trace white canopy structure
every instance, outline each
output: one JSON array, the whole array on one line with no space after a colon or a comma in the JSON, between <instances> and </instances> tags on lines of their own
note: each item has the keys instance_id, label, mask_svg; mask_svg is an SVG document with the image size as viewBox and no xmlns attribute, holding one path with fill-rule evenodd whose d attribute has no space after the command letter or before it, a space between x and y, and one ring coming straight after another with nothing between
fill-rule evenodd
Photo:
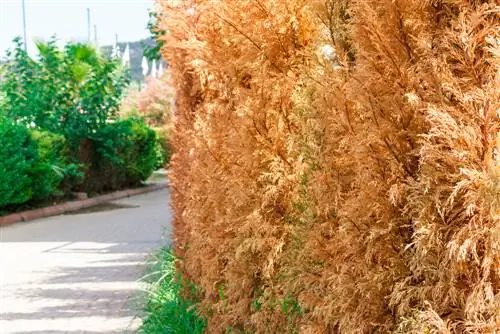
<instances>
[{"instance_id":1,"label":"white canopy structure","mask_svg":"<svg viewBox=\"0 0 500 334\"><path fill-rule=\"evenodd\" d=\"M149 70L149 64L147 58L144 56L143 56L141 65L142 71L143 76L146 76L148 74Z\"/></svg>"},{"instance_id":2,"label":"white canopy structure","mask_svg":"<svg viewBox=\"0 0 500 334\"><path fill-rule=\"evenodd\" d=\"M158 75L156 64L156 60L153 59L152 65L151 74L155 79L156 77L157 79Z\"/></svg>"},{"instance_id":3,"label":"white canopy structure","mask_svg":"<svg viewBox=\"0 0 500 334\"><path fill-rule=\"evenodd\" d=\"M123 53L122 60L122 65L125 66L129 66L131 62L130 59L130 49L129 44L127 44Z\"/></svg>"}]
</instances>

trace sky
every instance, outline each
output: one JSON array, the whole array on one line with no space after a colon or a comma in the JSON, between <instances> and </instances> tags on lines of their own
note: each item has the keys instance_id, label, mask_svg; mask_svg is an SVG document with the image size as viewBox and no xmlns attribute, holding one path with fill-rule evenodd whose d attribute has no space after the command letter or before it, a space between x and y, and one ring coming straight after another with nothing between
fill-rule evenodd
<instances>
[{"instance_id":1,"label":"sky","mask_svg":"<svg viewBox=\"0 0 500 334\"><path fill-rule=\"evenodd\" d=\"M129 41L136 41L148 37L149 33L146 27L149 18L148 10L154 7L154 0L25 0L27 31L28 51L31 55L35 52L34 40L46 40L55 34L60 44L70 41L86 41L88 37L87 8L90 8L92 42L94 38L94 25L96 25L99 45L110 45L114 43L116 33L120 42ZM23 35L22 0L0 0L0 58L4 57L7 49L12 47L13 38Z\"/></svg>"}]
</instances>

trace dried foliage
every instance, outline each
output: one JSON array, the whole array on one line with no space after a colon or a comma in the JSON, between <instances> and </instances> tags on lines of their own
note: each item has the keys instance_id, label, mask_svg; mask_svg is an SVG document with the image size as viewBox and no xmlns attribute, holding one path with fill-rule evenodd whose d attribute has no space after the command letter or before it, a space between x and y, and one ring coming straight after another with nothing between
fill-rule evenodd
<instances>
[{"instance_id":1,"label":"dried foliage","mask_svg":"<svg viewBox=\"0 0 500 334\"><path fill-rule=\"evenodd\" d=\"M208 319L209 332L387 333L494 333L500 329L500 19L500 9L495 1L323 0L161 0L160 27L167 31L163 53L170 65L176 91L176 110L173 135L172 179L176 254L182 258L181 271L203 290L202 307Z\"/></svg>"}]
</instances>

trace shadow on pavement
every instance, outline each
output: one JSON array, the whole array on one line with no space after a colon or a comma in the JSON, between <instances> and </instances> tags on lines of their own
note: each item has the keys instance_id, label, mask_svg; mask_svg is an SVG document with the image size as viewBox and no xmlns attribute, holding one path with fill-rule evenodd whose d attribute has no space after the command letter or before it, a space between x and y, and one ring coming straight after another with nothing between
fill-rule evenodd
<instances>
[{"instance_id":1,"label":"shadow on pavement","mask_svg":"<svg viewBox=\"0 0 500 334\"><path fill-rule=\"evenodd\" d=\"M168 192L159 191L135 198L129 198L118 204L126 207L120 210L90 212L81 214L56 217L27 224L22 224L0 231L0 284L0 333L5 334L31 333L35 334L88 333L133 333L134 317L141 309L142 284L137 280L143 276L148 255L167 241L162 238L165 226L169 225Z\"/></svg>"}]
</instances>

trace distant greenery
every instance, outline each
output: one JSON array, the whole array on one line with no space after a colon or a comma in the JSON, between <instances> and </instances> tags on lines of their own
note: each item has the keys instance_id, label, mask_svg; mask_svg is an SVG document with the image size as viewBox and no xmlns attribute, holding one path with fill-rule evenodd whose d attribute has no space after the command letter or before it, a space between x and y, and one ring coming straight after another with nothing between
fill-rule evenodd
<instances>
[{"instance_id":1,"label":"distant greenery","mask_svg":"<svg viewBox=\"0 0 500 334\"><path fill-rule=\"evenodd\" d=\"M164 42L161 38L166 32L159 27L158 20L158 13L153 11L149 12L150 19L148 23L147 27L151 34L151 38L155 43L152 45L145 45L144 56L150 60L161 60L161 55L160 51L164 44Z\"/></svg>"},{"instance_id":2,"label":"distant greenery","mask_svg":"<svg viewBox=\"0 0 500 334\"><path fill-rule=\"evenodd\" d=\"M139 333L148 334L176 334L185 333L194 334L203 333L206 327L206 322L197 312L196 301L183 298L182 290L186 289L190 289L190 295L196 295L196 287L182 278L177 271L175 265L176 257L169 248L163 248L158 254L154 262L155 265L147 280L150 285L143 323L139 330Z\"/></svg>"},{"instance_id":3,"label":"distant greenery","mask_svg":"<svg viewBox=\"0 0 500 334\"><path fill-rule=\"evenodd\" d=\"M129 118L112 123L102 129L95 135L94 140L97 157L94 172L101 177L95 179L98 183L93 187L98 189L103 188L110 189L117 188L121 185L133 186L138 184L146 179L153 173L162 157L157 155L157 148L161 147L156 135L155 131L147 126L141 118ZM110 169L114 173L109 173Z\"/></svg>"},{"instance_id":4,"label":"distant greenery","mask_svg":"<svg viewBox=\"0 0 500 334\"><path fill-rule=\"evenodd\" d=\"M157 148L157 154L159 155L158 159L157 168L161 168L169 165L173 152L173 148L171 144L170 136L170 132L168 128L155 128L156 133L158 137L160 148Z\"/></svg>"},{"instance_id":5,"label":"distant greenery","mask_svg":"<svg viewBox=\"0 0 500 334\"><path fill-rule=\"evenodd\" d=\"M118 61L106 59L100 56L93 47L83 44L67 44L63 51L57 48L54 40L44 43L37 43L39 55L37 59L33 59L25 52L20 39L15 39L15 49L7 53L8 61L3 70L3 78L0 83L0 89L4 94L5 101L2 108L4 114L15 121L26 126L64 135L70 144L76 144L82 139L91 137L97 130L116 117L124 91L130 79L126 69L123 69Z\"/></svg>"},{"instance_id":6,"label":"distant greenery","mask_svg":"<svg viewBox=\"0 0 500 334\"><path fill-rule=\"evenodd\" d=\"M129 71L117 60L104 57L90 45L69 43L62 50L57 48L54 40L37 44L38 55L35 59L27 54L20 39L15 39L13 50L7 52L6 62L0 68L0 210L32 201L41 201L66 194L74 190L90 192L108 191L139 184L150 176L163 157L158 152L161 146L155 131L148 127L141 118L135 117L124 119L119 117L118 113L126 88L130 81Z\"/></svg>"}]
</instances>

